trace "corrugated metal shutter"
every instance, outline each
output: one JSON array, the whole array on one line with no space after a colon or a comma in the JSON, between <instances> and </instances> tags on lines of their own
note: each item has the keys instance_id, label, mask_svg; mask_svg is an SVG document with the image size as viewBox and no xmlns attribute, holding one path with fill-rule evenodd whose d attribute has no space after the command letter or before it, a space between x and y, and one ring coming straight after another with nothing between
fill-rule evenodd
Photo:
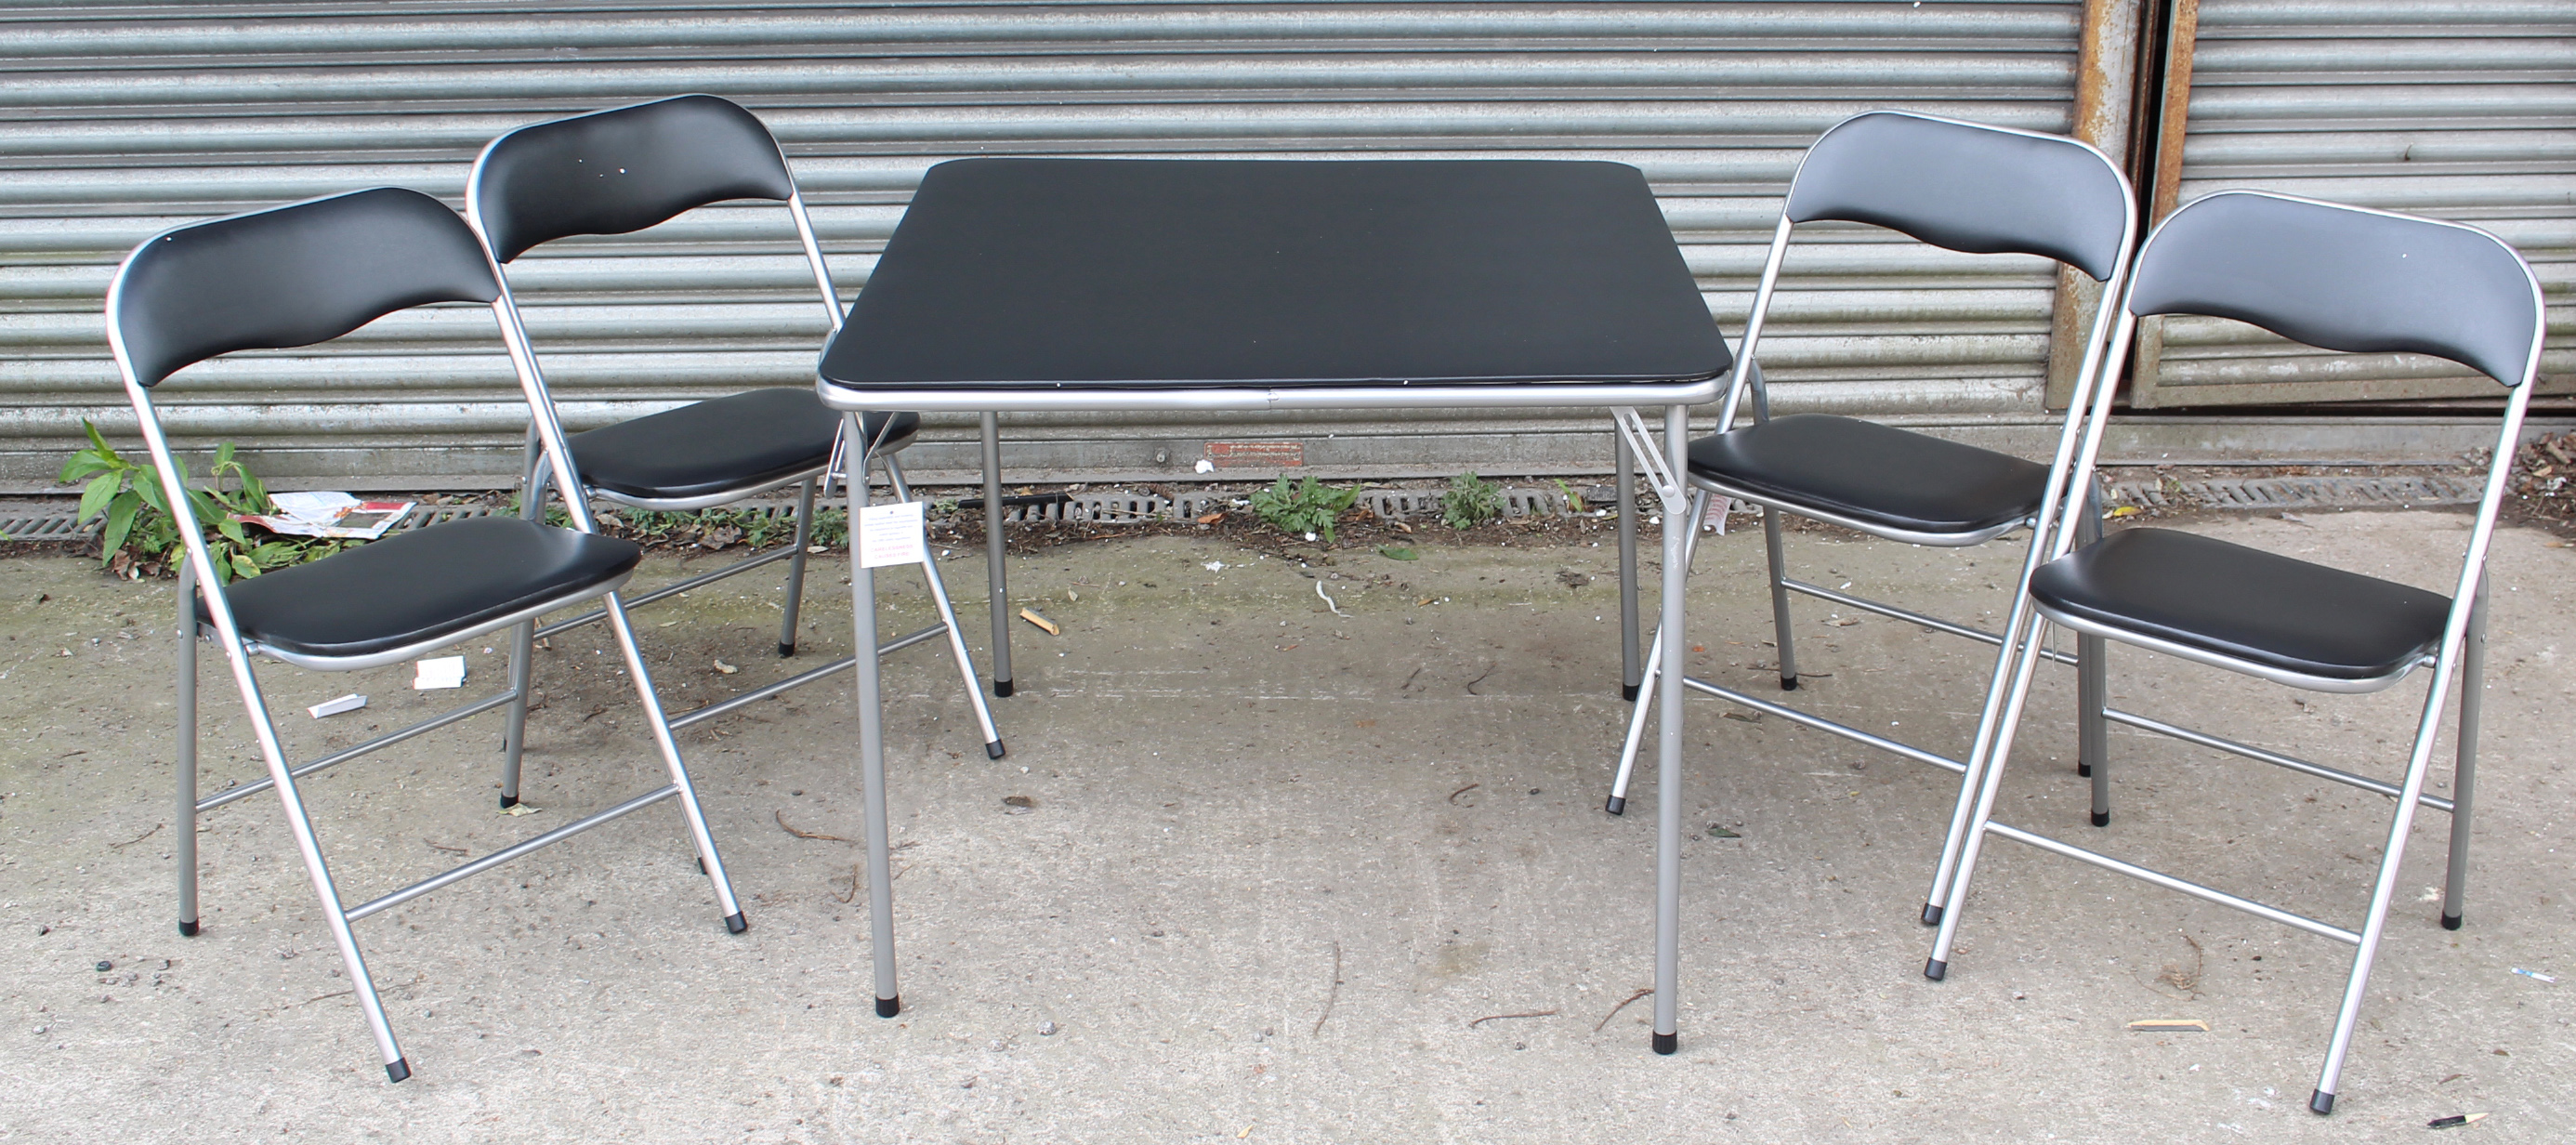
<instances>
[{"instance_id":1,"label":"corrugated metal shutter","mask_svg":"<svg viewBox=\"0 0 2576 1145\"><path fill-rule=\"evenodd\" d=\"M2576 188L2576 3L2556 0L2200 0L2180 201L2228 187L2251 187L2475 223L2520 248L2539 274L2550 306L2552 347L2544 356L2545 392L2576 392L2576 387ZM2134 396L2140 407L2496 396L2496 386L2446 362L2419 355L2319 355L2231 321L2170 319L2158 368L2143 372Z\"/></svg>"},{"instance_id":2,"label":"corrugated metal shutter","mask_svg":"<svg viewBox=\"0 0 2576 1145\"><path fill-rule=\"evenodd\" d=\"M748 104L771 124L795 161L845 292L857 290L926 165L965 154L1566 156L1630 161L1647 171L1723 325L1739 328L1780 193L1805 142L1847 113L1894 105L2049 131L2068 128L2079 8L2074 3L1396 4L971 4L725 8L629 3L406 3L21 7L0 20L0 368L0 484L42 485L88 416L123 426L97 306L116 258L153 229L195 217L368 185L407 184L456 201L480 143L523 122L673 93L710 91ZM634 240L566 243L522 261L523 302L569 422L579 428L754 384L805 384L822 330L780 217L748 208L707 210ZM478 350L485 319L459 310L397 316L359 334L375 356L242 355L165 386L172 424L197 441L238 439L267 473L360 485L498 485L515 464L521 426L504 362ZM1808 245L1790 271L1826 288L1784 298L1764 353L1783 407L1964 416L2036 413L2052 282L2037 261L1937 257L1857 231ZM1298 439L1314 470L1359 475L1602 470L1609 442L1597 414L1557 416L1012 417L1014 472L1127 478L1185 475L1210 439ZM936 422L913 457L925 477L974 465L965 423Z\"/></svg>"}]
</instances>

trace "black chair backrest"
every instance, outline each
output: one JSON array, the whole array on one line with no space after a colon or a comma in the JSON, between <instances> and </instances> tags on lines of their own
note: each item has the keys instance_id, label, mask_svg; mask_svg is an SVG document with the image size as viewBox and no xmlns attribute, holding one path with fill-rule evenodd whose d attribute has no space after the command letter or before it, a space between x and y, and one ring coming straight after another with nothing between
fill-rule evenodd
<instances>
[{"instance_id":1,"label":"black chair backrest","mask_svg":"<svg viewBox=\"0 0 2576 1145\"><path fill-rule=\"evenodd\" d=\"M499 260L507 262L541 243L576 235L628 233L657 224L692 208L730 199L788 200L796 189L774 138L756 116L730 101L707 95L688 95L523 127L493 140L478 161L468 196Z\"/></svg>"},{"instance_id":2,"label":"black chair backrest","mask_svg":"<svg viewBox=\"0 0 2576 1145\"><path fill-rule=\"evenodd\" d=\"M335 338L396 310L439 301L492 302L500 293L492 267L472 231L453 209L418 191L389 187L364 190L175 228L149 240L127 257L111 288L108 313L112 333L138 383L150 387L187 365L235 350L298 347Z\"/></svg>"},{"instance_id":3,"label":"black chair backrest","mask_svg":"<svg viewBox=\"0 0 2576 1145\"><path fill-rule=\"evenodd\" d=\"M1786 215L1794 223L1836 219L1887 227L1940 247L1971 253L2009 252L2042 255L2073 266L2102 282L2115 271L2131 209L2117 172L2101 155L2074 141L1886 110L1857 115L1828 130L1807 152L1788 195Z\"/></svg>"},{"instance_id":4,"label":"black chair backrest","mask_svg":"<svg viewBox=\"0 0 2576 1145\"><path fill-rule=\"evenodd\" d=\"M2512 387L2528 378L2538 346L2542 298L2530 269L2513 249L2489 233L2462 225L2257 192L2221 191L2184 206L2161 223L2140 253L2128 306L2135 315L2192 314L2238 319L2318 348L2356 352L2416 351L2461 363Z\"/></svg>"}]
</instances>

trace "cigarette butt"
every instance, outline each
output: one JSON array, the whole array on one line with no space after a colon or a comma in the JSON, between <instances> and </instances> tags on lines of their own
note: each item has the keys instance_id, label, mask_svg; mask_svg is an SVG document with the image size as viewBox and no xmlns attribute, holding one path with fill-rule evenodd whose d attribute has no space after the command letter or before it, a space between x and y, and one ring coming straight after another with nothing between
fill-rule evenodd
<instances>
[{"instance_id":1,"label":"cigarette butt","mask_svg":"<svg viewBox=\"0 0 2576 1145\"><path fill-rule=\"evenodd\" d=\"M2484 1113L2474 1113L2462 1115L2454 1115L2433 1119L2427 1123L2428 1128L2443 1129L2459 1127L2475 1123L2490 1115Z\"/></svg>"},{"instance_id":2,"label":"cigarette butt","mask_svg":"<svg viewBox=\"0 0 2576 1145\"><path fill-rule=\"evenodd\" d=\"M1060 626L1026 607L1019 611L1020 617L1051 635L1058 635L1061 631Z\"/></svg>"},{"instance_id":3,"label":"cigarette butt","mask_svg":"<svg viewBox=\"0 0 2576 1145\"><path fill-rule=\"evenodd\" d=\"M2128 1023L2127 1028L2131 1030L2144 1031L2172 1031L2189 1030L2208 1033L2210 1027L2207 1021L2199 1019L2140 1019Z\"/></svg>"},{"instance_id":4,"label":"cigarette butt","mask_svg":"<svg viewBox=\"0 0 2576 1145\"><path fill-rule=\"evenodd\" d=\"M1224 520L1225 512L1221 510L1202 515L1196 518L1197 523L1206 524L1212 524Z\"/></svg>"}]
</instances>

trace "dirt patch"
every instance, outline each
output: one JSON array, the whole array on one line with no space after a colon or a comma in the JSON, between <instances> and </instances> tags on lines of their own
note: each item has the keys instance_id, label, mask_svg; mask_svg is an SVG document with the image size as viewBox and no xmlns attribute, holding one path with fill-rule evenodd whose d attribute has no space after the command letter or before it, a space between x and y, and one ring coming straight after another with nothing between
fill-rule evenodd
<instances>
[{"instance_id":1,"label":"dirt patch","mask_svg":"<svg viewBox=\"0 0 2576 1145\"><path fill-rule=\"evenodd\" d=\"M2576 537L2576 486L2571 486L2571 477L2576 477L2576 431L2541 437L2522 447L2517 453L2502 515L2507 522L2542 527L2561 537Z\"/></svg>"}]
</instances>

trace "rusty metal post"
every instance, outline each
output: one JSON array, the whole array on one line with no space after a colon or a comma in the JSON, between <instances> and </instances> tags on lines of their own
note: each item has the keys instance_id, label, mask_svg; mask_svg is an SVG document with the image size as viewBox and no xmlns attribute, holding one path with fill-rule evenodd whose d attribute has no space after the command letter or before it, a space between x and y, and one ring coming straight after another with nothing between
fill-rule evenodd
<instances>
[{"instance_id":1,"label":"rusty metal post","mask_svg":"<svg viewBox=\"0 0 2576 1145\"><path fill-rule=\"evenodd\" d=\"M2079 36L2078 74L2070 134L2122 160L2132 135L2137 94L2143 0L2086 0ZM2102 285L2080 270L2059 266L2050 334L2045 403L2048 409L2063 409L2071 392L2094 311L2099 304Z\"/></svg>"},{"instance_id":2,"label":"rusty metal post","mask_svg":"<svg viewBox=\"0 0 2576 1145\"><path fill-rule=\"evenodd\" d=\"M2197 26L2198 0L2170 0L2163 35L2152 150L2145 158L2153 160L2152 175L2139 188L2147 216L2142 233L2159 223L2179 205ZM2133 376L2128 399L2132 409L2160 406L2158 382L2165 320L2153 318L2140 321L2134 337Z\"/></svg>"}]
</instances>

